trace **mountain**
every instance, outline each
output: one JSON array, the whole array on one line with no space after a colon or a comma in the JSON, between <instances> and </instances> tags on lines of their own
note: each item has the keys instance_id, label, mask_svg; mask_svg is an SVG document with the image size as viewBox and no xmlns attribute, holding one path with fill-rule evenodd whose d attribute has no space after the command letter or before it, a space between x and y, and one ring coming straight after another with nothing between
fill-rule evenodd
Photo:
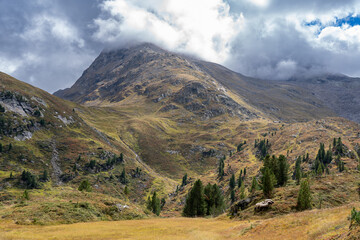
<instances>
[{"instance_id":1,"label":"mountain","mask_svg":"<svg viewBox=\"0 0 360 240\"><path fill-rule=\"evenodd\" d=\"M289 83L306 89L323 102L327 107L331 109L340 116L344 117L353 121L360 122L360 78L352 78L344 75L338 74L328 74L324 75L320 75L309 78L300 78L300 77L291 79L287 82Z\"/></svg>"},{"instance_id":2,"label":"mountain","mask_svg":"<svg viewBox=\"0 0 360 240\"><path fill-rule=\"evenodd\" d=\"M156 111L166 111L175 110L180 108L200 116L204 119L219 116L224 114L235 115L243 119L251 119L262 116L284 121L302 121L336 115L318 99L302 88L282 82L269 82L244 76L217 64L207 62L166 51L152 44L146 43L122 49L103 51L72 87L64 90L56 91L54 95L82 104L96 106L125 105L136 104L140 101L147 105L157 104Z\"/></svg>"},{"instance_id":3,"label":"mountain","mask_svg":"<svg viewBox=\"0 0 360 240\"><path fill-rule=\"evenodd\" d=\"M358 199L357 185L359 181L360 127L357 123L340 117L306 87L292 81L286 82L269 82L247 77L216 64L169 52L151 44L142 44L126 48L113 50L104 50L71 88L56 92L54 96L0 72L0 217L6 221L13 220L20 224L48 224L140 218L153 215L149 208L149 199L155 192L161 201L161 217L180 216L188 193L196 179L201 179L204 185L217 183L223 195L226 209L222 217L227 218L228 214L240 219L276 218L280 215L289 214L289 218L294 218L299 187L293 178L297 159L301 159L301 173L311 180L312 208L348 206ZM254 211L255 205L265 197L260 189L250 189L254 178L260 182L265 154L286 156L288 183L283 186L277 185L272 196L274 206L260 213ZM230 190L229 181L233 174L237 179L246 170L241 179L245 188L243 193L240 186ZM330 162L320 163L318 152L333 158ZM243 206L242 194L250 197L248 206ZM233 189L236 201L229 200ZM44 181L45 169L49 175Z\"/></svg>"}]
</instances>

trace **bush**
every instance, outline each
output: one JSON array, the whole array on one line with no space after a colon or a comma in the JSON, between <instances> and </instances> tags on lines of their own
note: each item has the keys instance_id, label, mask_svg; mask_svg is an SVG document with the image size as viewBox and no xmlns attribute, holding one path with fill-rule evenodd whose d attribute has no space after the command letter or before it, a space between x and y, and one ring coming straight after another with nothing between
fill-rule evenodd
<instances>
[{"instance_id":1,"label":"bush","mask_svg":"<svg viewBox=\"0 0 360 240\"><path fill-rule=\"evenodd\" d=\"M80 185L78 189L80 191L82 191L91 192L92 190L91 186L88 180L83 180Z\"/></svg>"},{"instance_id":2,"label":"bush","mask_svg":"<svg viewBox=\"0 0 360 240\"><path fill-rule=\"evenodd\" d=\"M353 224L360 225L360 210L358 211L357 212L355 208L353 208L351 212L350 219L350 225L355 225Z\"/></svg>"}]
</instances>

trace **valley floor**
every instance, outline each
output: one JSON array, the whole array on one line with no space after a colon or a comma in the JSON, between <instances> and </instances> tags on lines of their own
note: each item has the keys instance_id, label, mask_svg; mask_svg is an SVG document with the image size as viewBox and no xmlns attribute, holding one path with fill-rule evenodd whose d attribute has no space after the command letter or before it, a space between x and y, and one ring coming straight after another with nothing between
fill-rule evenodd
<instances>
[{"instance_id":1,"label":"valley floor","mask_svg":"<svg viewBox=\"0 0 360 240\"><path fill-rule=\"evenodd\" d=\"M348 239L347 235L349 227L348 217L352 208L360 206L360 202L329 209L314 210L290 214L277 217L271 219L242 221L224 219L220 218L216 219L192 218L160 218L140 220L133 220L106 222L96 222L71 224L65 225L43 226L17 225L10 222L0 222L0 239L173 239L283 239Z\"/></svg>"}]
</instances>

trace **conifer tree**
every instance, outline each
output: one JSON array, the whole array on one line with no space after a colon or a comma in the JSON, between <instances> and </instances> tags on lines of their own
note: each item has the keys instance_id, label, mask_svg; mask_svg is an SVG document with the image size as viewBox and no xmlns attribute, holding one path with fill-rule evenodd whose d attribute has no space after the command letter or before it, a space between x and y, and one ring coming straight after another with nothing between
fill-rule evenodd
<instances>
[{"instance_id":1,"label":"conifer tree","mask_svg":"<svg viewBox=\"0 0 360 240\"><path fill-rule=\"evenodd\" d=\"M288 178L288 170L289 166L286 157L284 155L280 155L278 159L278 172L277 176L278 184L279 186L283 186L286 185Z\"/></svg>"},{"instance_id":2,"label":"conifer tree","mask_svg":"<svg viewBox=\"0 0 360 240\"><path fill-rule=\"evenodd\" d=\"M212 185L209 182L208 184L204 189L204 195L205 203L206 215L211 215L215 216L223 212L224 208L223 196L219 188L216 184Z\"/></svg>"},{"instance_id":3,"label":"conifer tree","mask_svg":"<svg viewBox=\"0 0 360 240\"><path fill-rule=\"evenodd\" d=\"M44 173L41 175L41 180L43 181L47 181L49 177L48 178L48 173L46 169L42 172Z\"/></svg>"},{"instance_id":4,"label":"conifer tree","mask_svg":"<svg viewBox=\"0 0 360 240\"><path fill-rule=\"evenodd\" d=\"M158 216L160 215L161 207L160 199L157 196L157 194L155 190L152 197L151 205L152 211L152 212Z\"/></svg>"},{"instance_id":5,"label":"conifer tree","mask_svg":"<svg viewBox=\"0 0 360 240\"><path fill-rule=\"evenodd\" d=\"M204 216L205 212L205 203L203 191L203 186L201 181L200 179L195 182L188 195L186 199L185 206L183 211L183 215L188 217L203 216Z\"/></svg>"},{"instance_id":6,"label":"conifer tree","mask_svg":"<svg viewBox=\"0 0 360 240\"><path fill-rule=\"evenodd\" d=\"M297 205L298 210L303 210L310 209L311 207L311 200L312 200L309 183L307 179L305 179L301 182L300 189L298 196Z\"/></svg>"},{"instance_id":7,"label":"conifer tree","mask_svg":"<svg viewBox=\"0 0 360 240\"><path fill-rule=\"evenodd\" d=\"M235 201L235 192L232 188L230 196L231 202L232 203L236 202Z\"/></svg>"},{"instance_id":8,"label":"conifer tree","mask_svg":"<svg viewBox=\"0 0 360 240\"><path fill-rule=\"evenodd\" d=\"M181 186L183 186L187 185L187 174L186 172L182 179L182 183Z\"/></svg>"},{"instance_id":9,"label":"conifer tree","mask_svg":"<svg viewBox=\"0 0 360 240\"><path fill-rule=\"evenodd\" d=\"M240 173L238 180L237 184L238 182L238 188L240 188L242 183L242 174Z\"/></svg>"},{"instance_id":10,"label":"conifer tree","mask_svg":"<svg viewBox=\"0 0 360 240\"><path fill-rule=\"evenodd\" d=\"M120 181L122 184L126 184L127 182L126 174L125 169L125 167L124 167L120 176Z\"/></svg>"},{"instance_id":11,"label":"conifer tree","mask_svg":"<svg viewBox=\"0 0 360 240\"><path fill-rule=\"evenodd\" d=\"M251 186L251 190L250 190L253 194L258 188L258 183L255 177L253 177Z\"/></svg>"},{"instance_id":12,"label":"conifer tree","mask_svg":"<svg viewBox=\"0 0 360 240\"><path fill-rule=\"evenodd\" d=\"M272 195L274 187L271 170L269 168L265 167L263 171L262 184L263 189L263 193L266 198L270 198Z\"/></svg>"},{"instance_id":13,"label":"conifer tree","mask_svg":"<svg viewBox=\"0 0 360 240\"><path fill-rule=\"evenodd\" d=\"M240 199L244 199L246 196L245 191L245 187L243 182L240 189Z\"/></svg>"},{"instance_id":14,"label":"conifer tree","mask_svg":"<svg viewBox=\"0 0 360 240\"><path fill-rule=\"evenodd\" d=\"M219 162L218 171L218 176L221 180L223 178L224 174L224 158L221 158Z\"/></svg>"},{"instance_id":15,"label":"conifer tree","mask_svg":"<svg viewBox=\"0 0 360 240\"><path fill-rule=\"evenodd\" d=\"M235 176L233 173L229 181L229 183L230 189L234 189L236 184L235 181Z\"/></svg>"},{"instance_id":16,"label":"conifer tree","mask_svg":"<svg viewBox=\"0 0 360 240\"><path fill-rule=\"evenodd\" d=\"M3 146L0 142L0 154L3 150Z\"/></svg>"},{"instance_id":17,"label":"conifer tree","mask_svg":"<svg viewBox=\"0 0 360 240\"><path fill-rule=\"evenodd\" d=\"M301 169L301 158L299 157L296 162L295 167L295 174L296 184L299 185L300 183L301 178L302 174Z\"/></svg>"}]
</instances>

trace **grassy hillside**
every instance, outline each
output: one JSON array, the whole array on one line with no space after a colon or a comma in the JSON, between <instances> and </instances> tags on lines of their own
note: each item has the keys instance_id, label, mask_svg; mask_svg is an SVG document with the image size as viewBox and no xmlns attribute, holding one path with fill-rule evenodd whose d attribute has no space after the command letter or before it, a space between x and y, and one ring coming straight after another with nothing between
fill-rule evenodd
<instances>
[{"instance_id":1,"label":"grassy hillside","mask_svg":"<svg viewBox=\"0 0 360 240\"><path fill-rule=\"evenodd\" d=\"M1 72L0 77L0 104L4 111L0 113L1 133L0 143L2 147L0 153L0 211L5 218L13 219L21 223L38 223L43 224L73 222L106 219L131 218L135 216L144 216L144 205L146 196L156 189L163 195L175 187L173 181L158 174L138 158L135 152L124 143L116 140L89 125L76 113L84 107L55 97L43 91L15 79ZM83 180L88 180L94 193L83 194L77 190ZM129 211L120 211L115 205L125 203L131 207ZM84 209L75 205L80 202L90 207ZM27 171L30 177L23 179L24 171ZM24 198L25 188L29 194L29 199ZM99 202L111 199L105 205ZM71 209L69 215L65 214L66 209ZM42 179L45 171L48 179ZM125 180L121 175L125 169ZM127 186L128 194L124 193ZM47 209L48 213L43 212Z\"/></svg>"}]
</instances>

